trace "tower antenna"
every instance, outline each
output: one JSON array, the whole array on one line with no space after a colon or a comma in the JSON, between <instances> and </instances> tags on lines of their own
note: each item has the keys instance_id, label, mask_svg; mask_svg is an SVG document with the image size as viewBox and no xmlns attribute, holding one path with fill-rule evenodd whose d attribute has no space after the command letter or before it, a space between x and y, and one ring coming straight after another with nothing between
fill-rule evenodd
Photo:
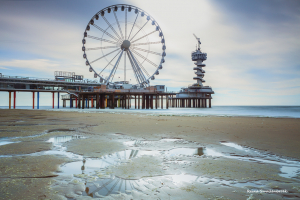
<instances>
[{"instance_id":1,"label":"tower antenna","mask_svg":"<svg viewBox=\"0 0 300 200\"><path fill-rule=\"evenodd\" d=\"M193 34L196 39L198 42L198 50L200 50L200 46L201 42L200 43L200 38L199 38L194 34Z\"/></svg>"}]
</instances>

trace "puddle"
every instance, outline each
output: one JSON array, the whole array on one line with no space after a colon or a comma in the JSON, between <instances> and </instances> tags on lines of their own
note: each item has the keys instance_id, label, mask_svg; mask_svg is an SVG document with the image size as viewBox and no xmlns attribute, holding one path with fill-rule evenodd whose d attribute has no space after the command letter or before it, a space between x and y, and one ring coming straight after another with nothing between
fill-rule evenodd
<instances>
[{"instance_id":1,"label":"puddle","mask_svg":"<svg viewBox=\"0 0 300 200\"><path fill-rule=\"evenodd\" d=\"M200 156L204 155L204 151L202 147L200 148L178 148L172 149L168 151L166 151L165 155L168 156L172 157L173 156L181 155L188 156L193 156L195 155Z\"/></svg>"},{"instance_id":2,"label":"puddle","mask_svg":"<svg viewBox=\"0 0 300 200\"><path fill-rule=\"evenodd\" d=\"M39 134L27 136L14 137L10 137L0 138L0 146L3 145L14 143L16 143L21 142L16 140L18 139L33 138L45 135L52 132L58 132L63 131L65 132L70 131L74 131L76 130L68 129L52 129L50 130L49 130ZM47 141L50 142L52 141Z\"/></svg>"},{"instance_id":3,"label":"puddle","mask_svg":"<svg viewBox=\"0 0 300 200\"><path fill-rule=\"evenodd\" d=\"M85 138L85 137L77 135L73 136L59 136L50 138L47 142L50 142L56 144L63 143L69 141L73 139L80 139Z\"/></svg>"},{"instance_id":4,"label":"puddle","mask_svg":"<svg viewBox=\"0 0 300 200\"><path fill-rule=\"evenodd\" d=\"M9 144L13 143L17 143L15 142L14 142L7 138L1 138L0 141L0 146Z\"/></svg>"},{"instance_id":5,"label":"puddle","mask_svg":"<svg viewBox=\"0 0 300 200\"><path fill-rule=\"evenodd\" d=\"M104 156L100 159L85 159L81 161L73 162L68 163L61 166L61 171L60 173L65 175L76 174L87 174L94 173L96 169L97 170L103 170L108 167L117 165L128 160L139 156L148 155L156 156L160 155L160 152L156 151L149 151L129 150L124 150L126 151L121 151L116 153L105 156Z\"/></svg>"},{"instance_id":6,"label":"puddle","mask_svg":"<svg viewBox=\"0 0 300 200\"><path fill-rule=\"evenodd\" d=\"M114 178L104 179L100 179L92 183L86 183L86 188L84 193L83 191L83 196L89 196L95 198L99 198L107 196L111 194L115 194L124 193L129 194L134 190L141 190L138 188L144 187L148 184L145 181L141 180L127 180L116 177Z\"/></svg>"},{"instance_id":7,"label":"puddle","mask_svg":"<svg viewBox=\"0 0 300 200\"><path fill-rule=\"evenodd\" d=\"M274 155L267 153L262 152L253 148L243 147L234 143L224 142L220 142L221 144L240 150L242 154L245 153L244 155L235 154L233 155L227 155L216 152L210 148L209 152L212 156L216 156L216 155L233 159L236 159L244 161L262 163L275 164L281 166L280 170L281 172L279 175L286 178L295 178L300 179L300 162L295 160L285 158Z\"/></svg>"},{"instance_id":8,"label":"puddle","mask_svg":"<svg viewBox=\"0 0 300 200\"><path fill-rule=\"evenodd\" d=\"M2 157L7 157L26 156L33 156L52 155L59 155L67 157L73 159L78 160L78 159L82 160L83 158L83 156L69 152L67 152L67 148L62 146L63 144L64 143L73 139L80 139L85 138L85 137L77 135L73 136L59 136L50 138L47 142L49 142L53 143L53 148L50 150L46 151L42 151L29 154L25 154L9 155L0 155L0 159ZM40 135L30 136L25 136L28 137L34 137L39 136L44 134L38 134ZM16 143L20 141L15 141L17 142L9 142L12 143ZM23 137L17 137L20 138L25 138ZM47 132L48 133L43 133L45 134L49 133Z\"/></svg>"}]
</instances>

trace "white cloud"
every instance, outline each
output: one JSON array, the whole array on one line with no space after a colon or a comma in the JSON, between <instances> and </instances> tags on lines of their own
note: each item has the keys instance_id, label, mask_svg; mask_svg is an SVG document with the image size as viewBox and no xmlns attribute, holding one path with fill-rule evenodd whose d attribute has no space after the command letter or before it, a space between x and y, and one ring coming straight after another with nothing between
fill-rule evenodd
<instances>
[{"instance_id":1,"label":"white cloud","mask_svg":"<svg viewBox=\"0 0 300 200\"><path fill-rule=\"evenodd\" d=\"M18 60L4 61L0 61L0 67L4 69L6 69L10 67L23 68L27 70L31 70L46 71L52 71L59 68L59 64L56 63L52 61L44 59L37 59L33 60Z\"/></svg>"}]
</instances>

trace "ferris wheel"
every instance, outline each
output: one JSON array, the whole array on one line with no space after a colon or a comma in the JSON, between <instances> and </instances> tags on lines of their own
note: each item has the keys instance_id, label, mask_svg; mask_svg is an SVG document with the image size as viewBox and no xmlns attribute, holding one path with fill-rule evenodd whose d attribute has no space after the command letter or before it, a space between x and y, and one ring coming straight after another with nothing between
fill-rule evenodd
<instances>
[{"instance_id":1,"label":"ferris wheel","mask_svg":"<svg viewBox=\"0 0 300 200\"><path fill-rule=\"evenodd\" d=\"M123 4L117 4L105 8L96 13L87 24L82 42L83 44L82 51L84 52L83 57L85 60L90 72L94 72L94 78L100 78L100 82L104 83L107 85L113 85L117 83L129 83L138 87L146 87L150 85L150 80L154 80L156 75L160 75L158 71L162 69L162 65L165 61L164 57L167 56L165 52L166 48L164 35L158 23L147 13L143 10L135 6Z\"/></svg>"}]
</instances>

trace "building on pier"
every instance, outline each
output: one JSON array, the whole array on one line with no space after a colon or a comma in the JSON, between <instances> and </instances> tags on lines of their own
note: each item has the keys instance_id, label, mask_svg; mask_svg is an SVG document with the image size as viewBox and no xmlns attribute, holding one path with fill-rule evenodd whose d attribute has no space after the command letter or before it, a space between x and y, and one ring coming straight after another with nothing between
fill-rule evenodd
<instances>
[{"instance_id":1,"label":"building on pier","mask_svg":"<svg viewBox=\"0 0 300 200\"><path fill-rule=\"evenodd\" d=\"M197 82L187 87L185 87L181 88L180 92L176 94L176 98L181 100L180 101L181 107L207 107L211 107L211 101L212 97L210 96L215 93L214 92L210 86L204 86L203 83L205 83L204 77L205 71L203 68L207 66L203 63L207 58L207 53L202 52L200 48L200 43L201 45L200 39L195 36L198 41L198 48L194 51L191 54L192 60L196 66L192 69L195 70L196 75L193 79ZM209 101L208 103L209 105L207 106L207 100Z\"/></svg>"}]
</instances>

